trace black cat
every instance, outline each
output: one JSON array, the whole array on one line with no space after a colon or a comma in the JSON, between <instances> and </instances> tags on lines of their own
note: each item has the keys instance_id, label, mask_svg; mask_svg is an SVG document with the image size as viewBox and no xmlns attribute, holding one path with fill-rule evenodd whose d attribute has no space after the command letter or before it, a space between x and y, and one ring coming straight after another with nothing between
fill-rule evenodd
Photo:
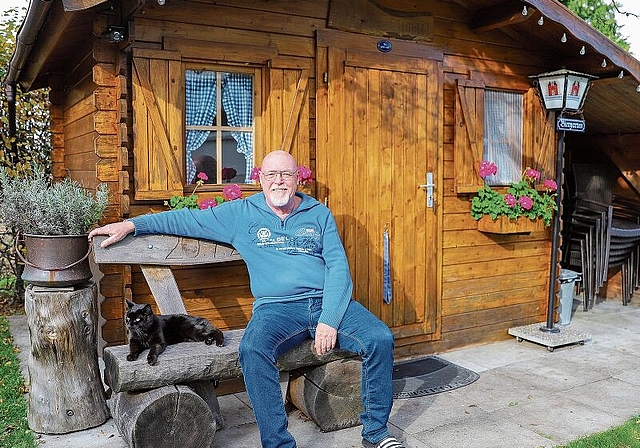
<instances>
[{"instance_id":1,"label":"black cat","mask_svg":"<svg viewBox=\"0 0 640 448\"><path fill-rule=\"evenodd\" d=\"M225 343L223 333L204 318L184 314L154 315L150 304L138 304L126 299L127 309L125 319L129 342L129 353L126 358L129 361L134 361L144 349L149 348L147 360L150 365L155 365L160 354L170 345L188 341L203 341L210 346L215 340L216 346L221 346Z\"/></svg>"}]
</instances>

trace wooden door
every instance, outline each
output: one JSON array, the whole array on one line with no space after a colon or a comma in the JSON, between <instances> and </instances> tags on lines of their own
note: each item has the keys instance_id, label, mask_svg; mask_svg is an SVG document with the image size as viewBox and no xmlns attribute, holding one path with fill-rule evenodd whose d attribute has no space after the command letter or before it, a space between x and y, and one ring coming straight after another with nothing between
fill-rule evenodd
<instances>
[{"instance_id":1,"label":"wooden door","mask_svg":"<svg viewBox=\"0 0 640 448\"><path fill-rule=\"evenodd\" d=\"M439 309L437 269L436 206L428 207L425 187L428 172L438 179L436 156L438 146L441 84L440 65L437 60L400 54L374 52L377 39L373 41L373 51L367 51L350 40L347 50L347 33L328 32L318 36L318 66L327 68L316 76L326 82L319 90L317 100L318 140L318 179L327 184L319 185L318 198L325 201L335 215L348 256L354 282L355 297L393 329L397 339L411 337L414 343L419 336L426 340L438 338ZM389 305L383 299L384 259L389 259L393 295ZM361 47L366 47L371 38L360 36ZM388 232L388 251L385 255L385 231ZM411 52L420 46L412 42Z\"/></svg>"}]
</instances>

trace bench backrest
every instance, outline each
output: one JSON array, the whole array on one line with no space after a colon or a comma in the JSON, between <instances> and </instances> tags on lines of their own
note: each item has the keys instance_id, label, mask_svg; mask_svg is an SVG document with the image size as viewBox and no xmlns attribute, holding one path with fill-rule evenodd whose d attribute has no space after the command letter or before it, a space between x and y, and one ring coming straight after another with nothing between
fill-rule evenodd
<instances>
[{"instance_id":1,"label":"bench backrest","mask_svg":"<svg viewBox=\"0 0 640 448\"><path fill-rule=\"evenodd\" d=\"M93 239L93 246L94 258L97 263L118 264L139 264L162 315L163 314L181 314L187 312L170 266L205 264L233 261L242 259L238 253L233 247L219 243L191 238L166 235L147 235L135 237L129 235L123 240L106 248L101 248L100 243L105 240L107 236L98 236Z\"/></svg>"}]
</instances>

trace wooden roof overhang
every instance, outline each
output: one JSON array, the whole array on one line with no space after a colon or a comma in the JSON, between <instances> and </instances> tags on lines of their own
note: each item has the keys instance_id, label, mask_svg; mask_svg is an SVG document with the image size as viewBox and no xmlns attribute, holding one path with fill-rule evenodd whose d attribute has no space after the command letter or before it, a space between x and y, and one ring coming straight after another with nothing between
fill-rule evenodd
<instances>
[{"instance_id":1,"label":"wooden roof overhang","mask_svg":"<svg viewBox=\"0 0 640 448\"><path fill-rule=\"evenodd\" d=\"M598 77L592 84L584 106L584 115L587 125L587 134L595 135L628 134L640 133L640 62L556 0L523 0L517 1L495 0L454 0L459 4L473 11L469 27L479 33L498 30L521 42L531 42L535 47L536 53L548 62L537 74L564 68L590 74ZM522 12L526 6L526 16Z\"/></svg>"},{"instance_id":2,"label":"wooden roof overhang","mask_svg":"<svg viewBox=\"0 0 640 448\"><path fill-rule=\"evenodd\" d=\"M78 53L78 49L91 44L91 40L86 37L94 35L92 16L100 9L114 9L107 4L108 0L30 0L26 17L19 30L16 39L16 47L9 64L8 74L2 82L6 85L18 84L26 91L52 86L56 75L69 68L69 64ZM119 8L120 0L111 1Z\"/></svg>"},{"instance_id":3,"label":"wooden roof overhang","mask_svg":"<svg viewBox=\"0 0 640 448\"><path fill-rule=\"evenodd\" d=\"M623 50L555 0L452 0L470 12L469 26L479 34L498 30L521 42L533 43L536 54L548 65L541 66L536 74L563 68L595 75L599 78L593 83L584 107L584 116L587 123L587 134L629 134L640 133L640 92L636 91L640 83L640 62ZM19 32L17 48L11 60L5 84L19 83L24 91L52 85L70 65L80 63L73 60L82 46L90 43L88 37L101 31L92 29L92 15L99 11L109 11L115 25L123 25L135 10L147 0L32 0L27 16ZM561 42L562 34L567 35L567 42ZM526 5L527 16L521 13ZM543 17L543 26L537 23ZM623 78L617 77L622 72Z\"/></svg>"}]
</instances>

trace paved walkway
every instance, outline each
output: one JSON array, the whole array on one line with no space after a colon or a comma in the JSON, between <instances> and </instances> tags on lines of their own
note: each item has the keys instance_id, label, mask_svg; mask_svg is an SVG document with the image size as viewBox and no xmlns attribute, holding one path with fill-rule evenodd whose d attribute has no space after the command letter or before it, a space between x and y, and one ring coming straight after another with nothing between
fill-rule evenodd
<instances>
[{"instance_id":1,"label":"paved walkway","mask_svg":"<svg viewBox=\"0 0 640 448\"><path fill-rule=\"evenodd\" d=\"M529 448L552 447L618 425L640 413L640 308L636 302L625 307L618 301L611 300L597 304L591 311L583 312L577 301L572 321L568 328L590 334L591 338L583 345L576 344L558 348L551 352L545 347L526 341L519 343L513 338L506 341L439 354L443 358L478 372L481 376L475 383L452 391L425 397L395 401L390 421L392 433L403 440L408 448L460 447L467 448ZM245 393L220 397L220 405L228 426L216 433L215 448L256 448L260 446L257 430ZM299 412L294 410L290 415L290 428L301 448L337 448L360 447L360 427L328 433L323 433ZM109 421L98 428L59 436L41 435L40 442L44 448L126 448L113 423ZM28 350L28 332L24 317L11 317L10 322L16 345L22 349L21 362L25 369Z\"/></svg>"}]
</instances>

